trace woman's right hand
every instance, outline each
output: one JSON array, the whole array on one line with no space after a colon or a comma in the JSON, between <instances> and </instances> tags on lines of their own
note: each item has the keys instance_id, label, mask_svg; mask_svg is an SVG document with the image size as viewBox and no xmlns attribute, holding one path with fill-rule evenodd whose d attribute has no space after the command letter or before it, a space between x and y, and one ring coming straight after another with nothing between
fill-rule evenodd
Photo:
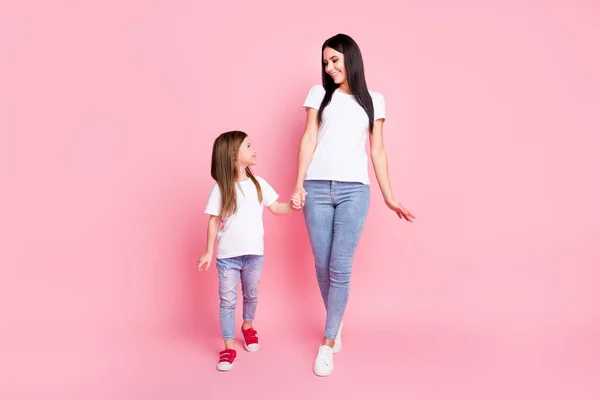
<instances>
[{"instance_id":1,"label":"woman's right hand","mask_svg":"<svg viewBox=\"0 0 600 400\"><path fill-rule=\"evenodd\" d=\"M298 210L302 208L305 204L307 192L305 190L303 186L299 186L297 187L296 187L291 197L292 207L294 210Z\"/></svg>"}]
</instances>

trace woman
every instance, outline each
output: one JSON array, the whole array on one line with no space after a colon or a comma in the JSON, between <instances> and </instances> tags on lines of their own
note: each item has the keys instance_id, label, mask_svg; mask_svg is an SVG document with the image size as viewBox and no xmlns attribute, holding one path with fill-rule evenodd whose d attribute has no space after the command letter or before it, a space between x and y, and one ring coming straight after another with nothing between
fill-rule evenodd
<instances>
[{"instance_id":1,"label":"woman","mask_svg":"<svg viewBox=\"0 0 600 400\"><path fill-rule=\"evenodd\" d=\"M300 147L296 187L292 199L294 209L303 208L307 228L314 257L318 283L327 312L325 332L314 366L314 373L319 376L328 376L333 370L333 353L341 350L341 325L348 298L351 269L356 247L360 238L370 202L370 188L366 142L369 136L371 156L377 180L387 206L402 219L412 222L414 216L394 198L388 177L387 158L383 145L383 125L385 118L385 103L382 95L368 90L365 78L362 56L359 47L353 39L343 33L326 40L322 47L322 85L313 86L303 104L307 111L307 121Z\"/></svg>"}]
</instances>

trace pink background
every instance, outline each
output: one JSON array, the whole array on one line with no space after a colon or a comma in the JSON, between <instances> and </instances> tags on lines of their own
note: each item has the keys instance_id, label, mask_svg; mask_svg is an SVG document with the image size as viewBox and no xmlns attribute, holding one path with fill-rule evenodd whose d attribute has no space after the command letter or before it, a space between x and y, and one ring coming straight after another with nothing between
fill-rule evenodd
<instances>
[{"instance_id":1,"label":"pink background","mask_svg":"<svg viewBox=\"0 0 600 400\"><path fill-rule=\"evenodd\" d=\"M333 399L388 394L387 398L426 399L600 399L600 186L600 117L600 5L593 1L464 1L370 1L271 3L236 0L205 5L198 1L32 1L3 0L0 6L0 147L2 275L0 281L0 399L215 399L223 397L273 399ZM217 133L238 128L250 133L260 158L256 170L286 199L294 183L296 153L305 120L301 105L310 87L320 81L319 56L322 41L339 31L352 35L362 47L369 87L384 94L388 106L385 140L396 197L418 215L414 225L401 222L384 205L377 185L372 186L372 206L356 259L345 333L345 345L330 379L315 378L311 371L324 320L302 215L265 216L267 257L257 320L262 346L258 354L241 353L232 373L217 373L214 362L220 349L216 271L198 275L194 262L204 247L207 217L202 213L210 186L210 146Z\"/></svg>"}]
</instances>

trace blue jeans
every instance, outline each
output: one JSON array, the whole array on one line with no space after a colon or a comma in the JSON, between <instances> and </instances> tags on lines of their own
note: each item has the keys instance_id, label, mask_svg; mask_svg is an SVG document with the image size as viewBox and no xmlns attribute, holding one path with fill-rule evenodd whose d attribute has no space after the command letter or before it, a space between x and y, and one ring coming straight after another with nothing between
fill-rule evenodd
<instances>
[{"instance_id":1,"label":"blue jeans","mask_svg":"<svg viewBox=\"0 0 600 400\"><path fill-rule=\"evenodd\" d=\"M367 214L370 201L370 186L361 183L314 180L306 180L303 186L308 193L304 209L304 215L315 262L316 274L320 290L327 312L327 317L324 338L334 340L342 320L348 299L352 265L356 248L360 239Z\"/></svg>"},{"instance_id":2,"label":"blue jeans","mask_svg":"<svg viewBox=\"0 0 600 400\"><path fill-rule=\"evenodd\" d=\"M238 284L241 278L243 297L243 317L244 321L250 322L254 320L257 305L258 295L258 288L262 271L264 257L257 255L246 255L242 256L220 259L216 259L219 279L220 311L220 320L223 340L232 340L235 336L235 311L238 289Z\"/></svg>"}]
</instances>

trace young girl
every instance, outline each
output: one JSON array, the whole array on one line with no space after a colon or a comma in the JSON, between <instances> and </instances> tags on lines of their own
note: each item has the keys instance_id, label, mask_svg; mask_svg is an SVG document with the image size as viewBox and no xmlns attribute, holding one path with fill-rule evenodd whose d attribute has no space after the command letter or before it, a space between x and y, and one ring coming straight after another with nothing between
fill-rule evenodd
<instances>
[{"instance_id":1,"label":"young girl","mask_svg":"<svg viewBox=\"0 0 600 400\"><path fill-rule=\"evenodd\" d=\"M243 296L243 318L242 331L245 349L250 352L256 352L259 347L257 332L252 325L257 305L258 289L263 263L263 205L276 215L286 214L291 211L291 204L277 202L278 195L266 181L253 175L250 169L256 162L256 154L246 133L238 131L230 131L222 134L215 140L212 153L211 176L216 182L210 193L205 212L210 215L208 226L206 252L198 259L198 268L200 272L208 270L212 259L215 242L219 243L216 258L219 280L220 308L220 320L225 349L219 353L218 371L227 371L231 369L236 358L234 342L235 332L235 312L238 284L241 279Z\"/></svg>"}]
</instances>

